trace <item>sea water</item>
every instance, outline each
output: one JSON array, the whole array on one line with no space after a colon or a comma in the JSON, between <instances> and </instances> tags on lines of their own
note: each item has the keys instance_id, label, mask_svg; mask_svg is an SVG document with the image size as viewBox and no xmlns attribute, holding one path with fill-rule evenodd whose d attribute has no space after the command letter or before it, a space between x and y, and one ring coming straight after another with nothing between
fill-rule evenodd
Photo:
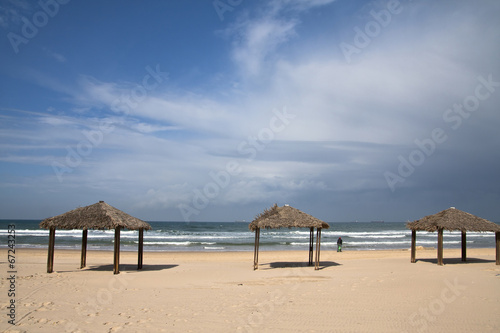
<instances>
[{"instance_id":1,"label":"sea water","mask_svg":"<svg viewBox=\"0 0 500 333\"><path fill-rule=\"evenodd\" d=\"M144 232L144 251L253 251L255 234L249 230L248 223L236 222L163 222L154 221L149 222L153 229ZM343 239L343 251L401 249L410 249L411 233L404 222L367 223L363 222L331 222L329 229L322 230L321 251L335 250L338 237ZM260 251L289 250L307 250L309 245L309 230L304 228L281 228L283 229L261 230ZM0 240L0 244L7 244L7 225L15 224L17 248L47 248L49 232L39 227L40 220L0 220ZM88 250L113 250L114 230L88 230ZM68 249L81 249L82 230L65 230L57 229L55 243L57 248ZM495 248L495 233L467 232L467 248ZM136 251L138 244L138 231L121 230L121 251ZM417 246L437 248L437 233L417 232ZM461 248L461 233L444 231L444 248Z\"/></svg>"}]
</instances>

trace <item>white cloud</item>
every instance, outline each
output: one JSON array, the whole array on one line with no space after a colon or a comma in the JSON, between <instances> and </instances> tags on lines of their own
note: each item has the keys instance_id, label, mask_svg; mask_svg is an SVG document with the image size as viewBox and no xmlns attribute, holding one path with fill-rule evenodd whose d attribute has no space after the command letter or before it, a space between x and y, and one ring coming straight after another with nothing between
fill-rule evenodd
<instances>
[{"instance_id":1,"label":"white cloud","mask_svg":"<svg viewBox=\"0 0 500 333\"><path fill-rule=\"evenodd\" d=\"M131 125L130 127L142 133L152 133L156 132L167 131L178 130L178 128L173 126L158 126L151 124L145 123L139 122L141 123L136 123Z\"/></svg>"},{"instance_id":2,"label":"white cloud","mask_svg":"<svg viewBox=\"0 0 500 333\"><path fill-rule=\"evenodd\" d=\"M332 191L339 196L338 201L355 198L358 192L373 191L390 195L382 173L397 168L398 156L410 153L415 147L414 140L428 137L434 128L447 126L442 119L444 111L474 92L478 76L493 73L494 81L500 81L498 55L498 24L467 19L467 4L448 19L439 5L426 15L426 26L407 25L407 21L420 19L421 12L407 4L402 14L367 47L352 64L348 64L339 51L335 34L325 33L322 47L304 49L299 32L300 12L332 2L328 1L272 1L263 13L243 14L226 32L232 44L230 57L236 69L223 74L237 84L239 93L235 95L222 91L187 92L174 88L170 78L142 97L132 100L133 108L124 102L123 96L131 96L139 83L103 80L83 75L75 87L69 87L41 73L32 76L39 85L70 96L71 111L60 117L49 115L36 118L38 122L21 120L27 126L25 131L2 131L18 147L2 146L11 153L8 160L46 165L53 161L66 162L66 145L74 149L86 139L83 130L96 130L100 120L106 119L116 126L71 173L67 174L58 189L78 188L85 192L109 193L135 204L134 209L145 212L166 209L177 212L178 203L190 203L196 190L213 181L208 172L224 170L228 161L237 161L243 168L209 205L218 206L238 204L285 202L292 199L301 202L312 202L316 194L331 204ZM496 160L499 90L461 127L441 148L440 153L430 157L404 185L407 189L416 187L446 170L454 170L456 161L462 161L461 166L472 166L473 162L465 163L465 156L475 154L474 161ZM268 143L262 146L251 161L238 150L239 144L257 138L269 128L274 109L285 107L296 117ZM18 151L36 148L37 139L42 148L33 159L26 158ZM287 43L294 44L294 57L284 56L283 50ZM196 219L206 219L204 211ZM341 27L352 32L352 26Z\"/></svg>"},{"instance_id":3,"label":"white cloud","mask_svg":"<svg viewBox=\"0 0 500 333\"><path fill-rule=\"evenodd\" d=\"M61 63L62 63L66 62L66 58L62 55L58 53L54 52L51 50L45 47L43 49L46 55L47 56Z\"/></svg>"},{"instance_id":4,"label":"white cloud","mask_svg":"<svg viewBox=\"0 0 500 333\"><path fill-rule=\"evenodd\" d=\"M226 29L225 34L233 39L233 44L232 56L244 76L257 76L269 68L266 64L275 62L278 48L292 38L296 36L296 28L300 23L299 16L300 12L307 10L311 8L324 5L333 2L333 0L318 0L314 1L296 0L276 0L268 3L256 19L249 14L243 15L232 25ZM287 15L283 15L286 11Z\"/></svg>"},{"instance_id":5,"label":"white cloud","mask_svg":"<svg viewBox=\"0 0 500 333\"><path fill-rule=\"evenodd\" d=\"M281 20L272 17L268 17L257 21L249 21L241 22L236 26L230 28L237 37L237 39L234 43L233 58L245 75L255 76L260 74L263 68L263 64L277 47L281 44L285 42L294 35L294 31L297 21L293 20L289 21Z\"/></svg>"},{"instance_id":6,"label":"white cloud","mask_svg":"<svg viewBox=\"0 0 500 333\"><path fill-rule=\"evenodd\" d=\"M73 125L76 123L72 121L67 119L68 118L59 117L47 116L45 117L41 117L39 122L55 126L62 126Z\"/></svg>"}]
</instances>

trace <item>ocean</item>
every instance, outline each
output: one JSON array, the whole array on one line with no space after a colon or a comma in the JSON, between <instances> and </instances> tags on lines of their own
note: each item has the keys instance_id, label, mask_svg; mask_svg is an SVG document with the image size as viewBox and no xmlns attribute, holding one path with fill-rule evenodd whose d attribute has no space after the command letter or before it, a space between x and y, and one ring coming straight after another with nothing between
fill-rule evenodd
<instances>
[{"instance_id":1,"label":"ocean","mask_svg":"<svg viewBox=\"0 0 500 333\"><path fill-rule=\"evenodd\" d=\"M152 230L144 232L144 251L168 251L253 251L254 241L254 233L248 230L248 222L163 222L151 221ZM330 228L322 231L321 247L323 251L336 250L337 238L342 237L344 251L400 249L410 249L411 231L405 228L405 222L350 222L346 223L335 222L330 224ZM7 244L7 228L9 224L15 224L16 248L48 248L48 231L39 227L40 220L0 220L0 244ZM309 229L290 229L261 230L260 251L297 250L307 250L309 243ZM88 230L88 250L113 250L114 230ZM67 249L81 249L82 230L56 230L56 248ZM467 248L495 248L494 233L467 232ZM121 230L121 251L137 251L138 231ZM417 246L437 248L437 233L417 232ZM444 231L444 248L461 248L461 233Z\"/></svg>"}]
</instances>

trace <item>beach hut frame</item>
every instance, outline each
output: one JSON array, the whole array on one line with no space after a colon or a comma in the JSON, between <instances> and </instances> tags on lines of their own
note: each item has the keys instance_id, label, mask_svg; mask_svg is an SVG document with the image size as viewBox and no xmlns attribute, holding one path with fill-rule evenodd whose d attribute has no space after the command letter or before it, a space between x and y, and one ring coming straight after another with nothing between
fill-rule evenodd
<instances>
[{"instance_id":1,"label":"beach hut frame","mask_svg":"<svg viewBox=\"0 0 500 333\"><path fill-rule=\"evenodd\" d=\"M407 223L407 228L412 230L411 243L411 263L416 263L416 231L425 231L432 232L437 231L438 236L437 253L437 265L443 265L443 230L456 231L461 231L461 261L466 262L466 231L485 232L495 232L496 256L496 265L500 265L500 226L487 220L452 207L433 215L426 216L422 219Z\"/></svg>"},{"instance_id":2,"label":"beach hut frame","mask_svg":"<svg viewBox=\"0 0 500 333\"><path fill-rule=\"evenodd\" d=\"M258 269L259 250L260 240L260 232L262 228L267 229L276 229L284 227L293 228L293 227L304 228L309 228L310 232L309 239L309 266L313 266L313 256L314 258L315 271L319 269L320 259L321 235L322 229L328 229L330 225L314 217L288 205L279 208L276 203L275 205L260 214L250 223L249 228L250 230L255 232L254 259L253 267L255 271ZM313 252L314 248L314 230L316 227L316 248L315 257Z\"/></svg>"},{"instance_id":3,"label":"beach hut frame","mask_svg":"<svg viewBox=\"0 0 500 333\"><path fill-rule=\"evenodd\" d=\"M43 220L40 224L41 228L49 229L49 237L47 267L47 273L53 273L55 241L55 236L56 228L69 230L74 229L82 229L82 237L81 258L80 269L86 267L87 242L88 230L93 229L103 230L110 229L114 229L114 249L113 274L119 274L120 246L120 233L121 229L138 230L139 235L138 250L138 269L142 269L143 263L143 238L144 230L152 230L151 226L147 223L141 220L127 214L109 205L103 201L99 201L98 203L88 206L75 209L66 213Z\"/></svg>"}]
</instances>

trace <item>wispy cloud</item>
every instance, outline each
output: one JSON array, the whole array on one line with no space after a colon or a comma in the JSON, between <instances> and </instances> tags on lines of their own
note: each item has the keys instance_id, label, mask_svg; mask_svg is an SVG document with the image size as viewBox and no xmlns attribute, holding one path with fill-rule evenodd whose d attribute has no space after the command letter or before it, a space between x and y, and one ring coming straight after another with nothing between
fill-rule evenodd
<instances>
[{"instance_id":1,"label":"wispy cloud","mask_svg":"<svg viewBox=\"0 0 500 333\"><path fill-rule=\"evenodd\" d=\"M334 33L318 33L319 45L313 45L303 38L311 27L305 26L303 14L329 4L334 1L276 0L257 8L240 6L232 15L234 21L223 31L230 51L220 56L231 64L202 82L193 81L191 89L179 89L173 75L129 105L121 103L141 85L143 77L135 72L137 80L126 81L93 73L63 79L46 71L24 68L19 72L23 79L53 93L46 113L4 112L0 128L2 161L44 166L37 188L65 193L76 188L83 195L107 194L132 206L136 211L165 219L181 219L176 205L192 201L194 192L212 180L210 172L223 171L228 161L237 161L242 169L210 204L214 207L234 207L259 210L275 201L293 203L317 208L326 218L343 219L327 215L333 204L355 210L361 200L370 209L387 209L387 201L396 206L422 198L436 199L434 183L439 183L439 193L458 193L454 181L482 165L484 172L473 172L475 181L460 181L466 188L495 183L499 141L497 132L499 96L497 92L466 120L460 131L448 132L450 138L402 187L401 195L395 198L388 189L382 173L397 167L399 154L408 154L414 147L414 140L427 138L434 128L447 126L443 119L444 111L474 92L478 76L492 74L495 82L500 81L499 44L499 24L492 14L467 1L456 1L453 5L433 2L432 11L417 2L404 2L403 12L349 65L339 50L339 36L352 36L355 23L335 26ZM59 183L50 167L52 162L66 163L69 149L77 150L79 144L86 143L88 131L97 131L102 121L113 124L114 131L103 133L101 142ZM242 142L255 142L270 126L274 110L284 107L296 118L285 129L274 135L272 142L258 146L252 159L238 149ZM221 213L209 208L195 219L216 219ZM64 62L65 58L54 49L45 48L45 56ZM498 190L489 190L484 198L496 198ZM204 89L208 82L229 82ZM369 11L377 5L387 2L371 2ZM169 71L168 65L160 64L161 71Z\"/></svg>"},{"instance_id":2,"label":"wispy cloud","mask_svg":"<svg viewBox=\"0 0 500 333\"><path fill-rule=\"evenodd\" d=\"M293 0L276 0L268 3L264 9L260 9L258 14L247 12L239 17L234 24L230 25L224 33L231 38L233 43L232 57L244 75L257 76L266 68L265 63L268 62L274 63L278 59L276 52L280 46L296 36L296 28L300 23L299 17L301 12L317 6L325 5L334 1L330 0L319 0L315 1Z\"/></svg>"},{"instance_id":3,"label":"wispy cloud","mask_svg":"<svg viewBox=\"0 0 500 333\"><path fill-rule=\"evenodd\" d=\"M54 52L51 50L45 47L44 46L43 50L45 53L45 55L61 63L62 63L66 62L66 58L62 55L58 53Z\"/></svg>"},{"instance_id":4,"label":"wispy cloud","mask_svg":"<svg viewBox=\"0 0 500 333\"><path fill-rule=\"evenodd\" d=\"M230 28L230 33L237 36L234 40L233 58L245 74L253 76L260 74L264 63L276 48L281 44L285 42L294 35L294 28L298 22L294 20L289 21L283 20L279 20L274 17L267 17L258 21L248 20L242 21Z\"/></svg>"}]
</instances>

